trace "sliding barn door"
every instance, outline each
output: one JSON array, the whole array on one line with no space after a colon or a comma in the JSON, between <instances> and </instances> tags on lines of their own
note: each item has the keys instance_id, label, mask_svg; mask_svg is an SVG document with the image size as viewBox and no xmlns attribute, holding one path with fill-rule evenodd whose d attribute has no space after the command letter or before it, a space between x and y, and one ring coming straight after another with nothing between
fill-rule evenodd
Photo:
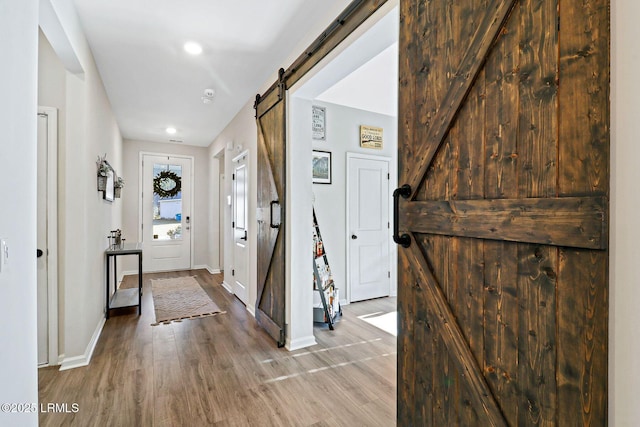
<instances>
[{"instance_id":1,"label":"sliding barn door","mask_svg":"<svg viewBox=\"0 0 640 427\"><path fill-rule=\"evenodd\" d=\"M609 0L401 0L399 142L399 184L409 186L396 192L399 249L398 426L460 426L607 425L609 118Z\"/></svg>"},{"instance_id":2,"label":"sliding barn door","mask_svg":"<svg viewBox=\"0 0 640 427\"><path fill-rule=\"evenodd\" d=\"M285 123L285 98L284 84L281 79L277 89L272 91L263 98L257 97L255 106L258 132L258 182L257 207L258 211L257 274L258 285L256 307L256 320L277 342L279 347L285 344L285 230L284 226L285 186L285 144L286 140Z\"/></svg>"}]
</instances>

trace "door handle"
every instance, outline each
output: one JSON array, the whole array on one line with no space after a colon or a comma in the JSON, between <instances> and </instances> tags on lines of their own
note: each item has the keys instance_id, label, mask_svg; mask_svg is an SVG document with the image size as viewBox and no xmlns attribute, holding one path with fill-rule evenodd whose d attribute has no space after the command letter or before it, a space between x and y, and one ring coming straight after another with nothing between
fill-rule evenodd
<instances>
[{"instance_id":1,"label":"door handle","mask_svg":"<svg viewBox=\"0 0 640 427\"><path fill-rule=\"evenodd\" d=\"M278 215L278 222L276 225L274 222L274 206L277 205L279 209L279 201L275 200L276 201L271 201L270 206L270 227L273 228L279 228L281 224L280 217L280 215Z\"/></svg>"},{"instance_id":2,"label":"door handle","mask_svg":"<svg viewBox=\"0 0 640 427\"><path fill-rule=\"evenodd\" d=\"M39 258L43 256L43 251L41 249L37 249L37 258Z\"/></svg>"},{"instance_id":3,"label":"door handle","mask_svg":"<svg viewBox=\"0 0 640 427\"><path fill-rule=\"evenodd\" d=\"M394 215L393 224L393 239L396 244L400 245L405 248L408 248L411 244L411 239L409 235L405 233L400 236L399 233L399 200L400 196L406 199L411 195L411 188L407 183L393 191L393 211Z\"/></svg>"},{"instance_id":4,"label":"door handle","mask_svg":"<svg viewBox=\"0 0 640 427\"><path fill-rule=\"evenodd\" d=\"M241 239L240 240L248 241L247 240L248 238L247 234L247 230L244 230L244 236L239 238Z\"/></svg>"},{"instance_id":5,"label":"door handle","mask_svg":"<svg viewBox=\"0 0 640 427\"><path fill-rule=\"evenodd\" d=\"M358 237L357 235L353 234L352 234L351 238L352 240L356 240Z\"/></svg>"}]
</instances>

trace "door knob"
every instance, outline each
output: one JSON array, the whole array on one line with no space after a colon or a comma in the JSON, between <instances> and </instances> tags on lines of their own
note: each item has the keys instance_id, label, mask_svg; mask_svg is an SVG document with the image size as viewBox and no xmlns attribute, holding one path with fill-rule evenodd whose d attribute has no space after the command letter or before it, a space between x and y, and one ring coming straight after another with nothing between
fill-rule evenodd
<instances>
[{"instance_id":1,"label":"door knob","mask_svg":"<svg viewBox=\"0 0 640 427\"><path fill-rule=\"evenodd\" d=\"M357 235L353 234L352 233L351 238L352 240L356 240L358 237Z\"/></svg>"},{"instance_id":2,"label":"door knob","mask_svg":"<svg viewBox=\"0 0 640 427\"><path fill-rule=\"evenodd\" d=\"M37 258L38 258L42 257L43 253L44 252L40 249L37 249Z\"/></svg>"}]
</instances>

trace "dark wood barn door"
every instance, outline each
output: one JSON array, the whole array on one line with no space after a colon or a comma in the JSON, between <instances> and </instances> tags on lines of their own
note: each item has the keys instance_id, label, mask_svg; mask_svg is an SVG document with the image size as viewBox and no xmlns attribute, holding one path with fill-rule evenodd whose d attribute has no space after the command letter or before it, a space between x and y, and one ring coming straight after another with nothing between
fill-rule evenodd
<instances>
[{"instance_id":1,"label":"dark wood barn door","mask_svg":"<svg viewBox=\"0 0 640 427\"><path fill-rule=\"evenodd\" d=\"M410 246L399 248L398 426L606 425L607 417L609 116L609 0L401 0L399 135L400 183L411 187L397 194L399 233Z\"/></svg>"},{"instance_id":2,"label":"dark wood barn door","mask_svg":"<svg viewBox=\"0 0 640 427\"><path fill-rule=\"evenodd\" d=\"M258 282L256 308L256 320L277 342L279 347L285 345L285 230L284 226L285 186L285 152L286 138L285 117L286 117L284 84L281 78L276 88L263 98L257 96L255 105L258 133L258 177L257 205L258 213L257 252L257 278Z\"/></svg>"}]
</instances>

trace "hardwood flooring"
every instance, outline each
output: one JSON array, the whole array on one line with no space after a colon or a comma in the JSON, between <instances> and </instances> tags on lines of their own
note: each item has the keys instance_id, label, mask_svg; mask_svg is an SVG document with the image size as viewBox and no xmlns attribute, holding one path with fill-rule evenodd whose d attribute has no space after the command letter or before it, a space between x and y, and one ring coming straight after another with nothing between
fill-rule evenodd
<instances>
[{"instance_id":1,"label":"hardwood flooring","mask_svg":"<svg viewBox=\"0 0 640 427\"><path fill-rule=\"evenodd\" d=\"M56 367L39 369L39 397L41 403L78 403L78 413L40 413L40 426L393 426L396 418L396 338L356 317L369 313L395 311L395 298L385 298L343 306L343 315L333 332L323 325L315 327L316 346L291 352L277 348L274 342L256 323L243 304L221 286L221 275L210 275L206 270L144 275L143 313L113 316L107 321L89 366L61 372ZM192 274L225 313L212 317L176 322L166 325L150 326L155 320L149 279L173 277Z\"/></svg>"}]
</instances>

